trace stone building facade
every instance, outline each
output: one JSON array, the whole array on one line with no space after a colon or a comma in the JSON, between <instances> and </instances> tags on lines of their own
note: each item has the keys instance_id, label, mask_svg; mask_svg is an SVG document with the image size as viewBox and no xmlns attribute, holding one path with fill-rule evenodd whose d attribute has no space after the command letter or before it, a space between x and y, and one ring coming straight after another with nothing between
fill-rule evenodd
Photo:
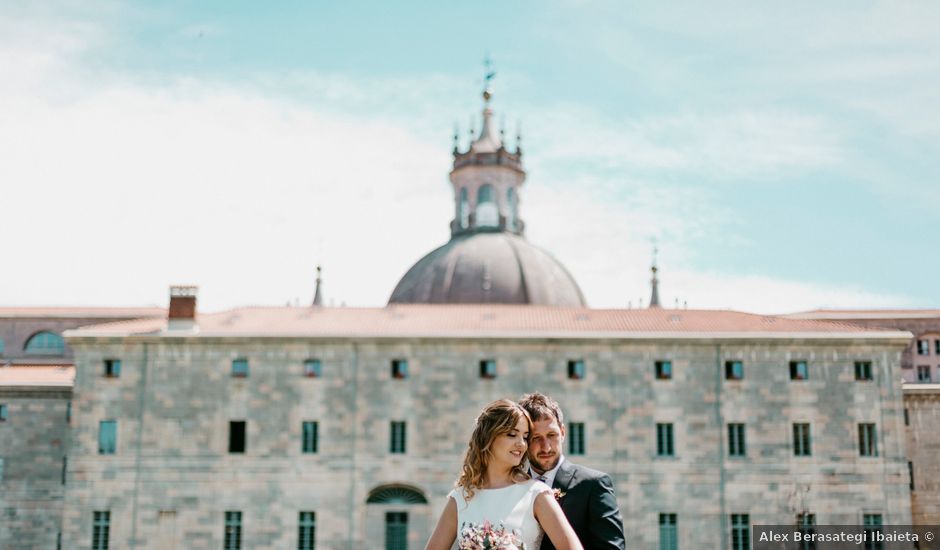
<instances>
[{"instance_id":1,"label":"stone building facade","mask_svg":"<svg viewBox=\"0 0 940 550\"><path fill-rule=\"evenodd\" d=\"M71 351L67 344L61 339L61 335L65 330L107 322L149 317L163 317L167 312L162 308L56 307L0 307L0 367L20 365L71 365Z\"/></svg>"},{"instance_id":2,"label":"stone building facade","mask_svg":"<svg viewBox=\"0 0 940 550\"><path fill-rule=\"evenodd\" d=\"M26 373L30 380L11 372L14 368L0 368L0 548L56 548L60 530L65 482L64 473L69 434L68 419L72 372L71 367L26 367L35 372Z\"/></svg>"},{"instance_id":3,"label":"stone building facade","mask_svg":"<svg viewBox=\"0 0 940 550\"><path fill-rule=\"evenodd\" d=\"M862 327L911 331L913 337L901 356L901 379L903 386L911 493L912 497L912 517L916 525L940 525L940 435L937 430L940 420L940 310L922 309L918 310L821 310L789 315L793 318L838 321Z\"/></svg>"},{"instance_id":4,"label":"stone building facade","mask_svg":"<svg viewBox=\"0 0 940 550\"><path fill-rule=\"evenodd\" d=\"M907 439L907 448L912 500L912 518L915 525L940 525L940 432L937 428L940 424L940 384L906 384L904 388L904 399Z\"/></svg>"},{"instance_id":5,"label":"stone building facade","mask_svg":"<svg viewBox=\"0 0 940 550\"><path fill-rule=\"evenodd\" d=\"M83 326L144 317L162 317L166 314L163 308L92 308L0 307L0 548L56 548L60 534L67 454L70 432L69 417L74 370L71 349L61 336L63 331Z\"/></svg>"},{"instance_id":6,"label":"stone building facade","mask_svg":"<svg viewBox=\"0 0 940 550\"><path fill-rule=\"evenodd\" d=\"M940 383L940 310L933 309L909 310L819 310L787 315L790 318L825 320L847 323L862 327L903 330L911 332L913 336L908 346L903 353L901 363L903 379L905 383Z\"/></svg>"},{"instance_id":7,"label":"stone building facade","mask_svg":"<svg viewBox=\"0 0 940 550\"><path fill-rule=\"evenodd\" d=\"M558 397L570 422L583 426L583 455L568 449L570 459L611 473L633 547L653 547L659 538L658 514L676 513L680 547L729 547L731 514L747 514L748 523L794 523L798 513L813 513L818 523L861 523L864 514L876 514L886 525L911 522L902 397L896 378L909 334L727 312L651 310L597 310L527 306L414 306L376 309L252 308L202 316L191 330L171 331L165 321L140 321L92 327L67 333L77 358L63 530L66 548L86 548L93 535L96 513L107 512L110 541L118 548L220 548L225 541L227 512L239 512L243 548L297 548L302 512L314 512L316 549L384 548L390 521L404 518L408 549L422 548L455 478L475 416L488 401L538 390ZM794 456L793 424L809 424L811 437L809 456ZM743 424L747 442L740 456L729 456L728 424ZM102 421L117 420L115 453L99 453ZM417 496L419 502L391 501L369 504L370 495L395 489ZM664 455L657 447L657 424L671 424L673 453ZM316 452L303 453L303 422L317 422ZM231 452L233 422L246 422L245 452ZM859 425L873 425L872 456L860 456ZM394 452L393 422L404 422L404 452ZM114 358L123 361L120 378L103 376L103 365ZM727 379L728 361L741 361L743 380ZM856 380L855 362L870 365L871 379ZM656 362L670 362L671 378L656 378ZM792 364L804 363L806 378L791 379ZM306 361L319 360L318 376L305 376ZM569 362L582 361L584 376L572 378ZM495 377L480 376L485 361L495 361Z\"/></svg>"}]
</instances>

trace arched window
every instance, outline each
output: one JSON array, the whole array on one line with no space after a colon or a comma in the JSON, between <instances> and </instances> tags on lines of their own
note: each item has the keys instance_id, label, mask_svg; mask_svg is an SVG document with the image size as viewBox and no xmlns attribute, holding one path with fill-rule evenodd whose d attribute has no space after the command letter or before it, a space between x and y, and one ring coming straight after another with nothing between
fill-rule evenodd
<instances>
[{"instance_id":1,"label":"arched window","mask_svg":"<svg viewBox=\"0 0 940 550\"><path fill-rule=\"evenodd\" d=\"M55 333L47 331L43 331L35 334L28 339L24 347L24 351L31 354L52 355L60 355L64 353L65 343L61 336Z\"/></svg>"},{"instance_id":2,"label":"arched window","mask_svg":"<svg viewBox=\"0 0 940 550\"><path fill-rule=\"evenodd\" d=\"M428 504L426 497L421 492L414 488L402 485L384 485L376 488L371 491L367 499L367 504Z\"/></svg>"},{"instance_id":3,"label":"arched window","mask_svg":"<svg viewBox=\"0 0 940 550\"><path fill-rule=\"evenodd\" d=\"M499 225L499 211L495 201L494 191L492 185L488 184L484 184L479 188L478 192L476 210L476 226L481 227L495 227Z\"/></svg>"},{"instance_id":4,"label":"arched window","mask_svg":"<svg viewBox=\"0 0 940 550\"><path fill-rule=\"evenodd\" d=\"M487 202L493 202L493 186L489 184L485 184L478 189L477 205Z\"/></svg>"},{"instance_id":5,"label":"arched window","mask_svg":"<svg viewBox=\"0 0 940 550\"><path fill-rule=\"evenodd\" d=\"M469 218L470 210L469 212L468 194L467 190L464 186L460 191L458 216L459 222L461 228L467 228L469 225Z\"/></svg>"},{"instance_id":6,"label":"arched window","mask_svg":"<svg viewBox=\"0 0 940 550\"><path fill-rule=\"evenodd\" d=\"M518 209L516 197L514 190L515 189L510 187L507 191L507 202L509 214L507 222L507 226L512 230L516 230L516 222L518 214Z\"/></svg>"}]
</instances>

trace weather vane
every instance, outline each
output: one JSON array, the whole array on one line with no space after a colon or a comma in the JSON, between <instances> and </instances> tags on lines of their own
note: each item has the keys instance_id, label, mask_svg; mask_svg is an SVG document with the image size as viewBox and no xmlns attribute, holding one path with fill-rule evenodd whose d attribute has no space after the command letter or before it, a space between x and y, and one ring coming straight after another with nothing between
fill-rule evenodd
<instances>
[{"instance_id":1,"label":"weather vane","mask_svg":"<svg viewBox=\"0 0 940 550\"><path fill-rule=\"evenodd\" d=\"M497 73L492 68L492 62L488 53L484 60L484 90L483 94L485 101L489 101L492 96L492 91L490 87L492 81L495 77Z\"/></svg>"}]
</instances>

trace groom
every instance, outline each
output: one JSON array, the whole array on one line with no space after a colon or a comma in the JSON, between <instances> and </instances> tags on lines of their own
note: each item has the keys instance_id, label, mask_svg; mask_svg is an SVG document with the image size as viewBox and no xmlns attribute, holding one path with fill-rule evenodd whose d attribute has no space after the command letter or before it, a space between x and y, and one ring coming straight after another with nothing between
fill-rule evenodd
<instances>
[{"instance_id":1,"label":"groom","mask_svg":"<svg viewBox=\"0 0 940 550\"><path fill-rule=\"evenodd\" d=\"M532 477L543 481L563 495L558 499L562 509L585 550L624 550L625 544L621 516L613 490L612 481L607 474L571 463L561 454L566 432L562 412L558 404L551 398L538 392L521 396L519 403L529 414L533 424L528 452ZM544 538L540 550L556 550L551 542Z\"/></svg>"}]
</instances>

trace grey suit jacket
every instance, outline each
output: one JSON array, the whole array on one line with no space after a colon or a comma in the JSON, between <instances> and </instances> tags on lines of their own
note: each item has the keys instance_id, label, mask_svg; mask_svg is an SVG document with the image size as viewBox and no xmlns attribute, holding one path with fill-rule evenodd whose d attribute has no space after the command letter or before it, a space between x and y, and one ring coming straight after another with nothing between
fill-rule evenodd
<instances>
[{"instance_id":1,"label":"grey suit jacket","mask_svg":"<svg viewBox=\"0 0 940 550\"><path fill-rule=\"evenodd\" d=\"M560 466L553 483L553 489L558 489L564 494L558 502L585 550L625 550L625 544L621 514L614 494L612 481L607 474L565 461ZM541 550L556 550L546 535L541 545Z\"/></svg>"}]
</instances>

